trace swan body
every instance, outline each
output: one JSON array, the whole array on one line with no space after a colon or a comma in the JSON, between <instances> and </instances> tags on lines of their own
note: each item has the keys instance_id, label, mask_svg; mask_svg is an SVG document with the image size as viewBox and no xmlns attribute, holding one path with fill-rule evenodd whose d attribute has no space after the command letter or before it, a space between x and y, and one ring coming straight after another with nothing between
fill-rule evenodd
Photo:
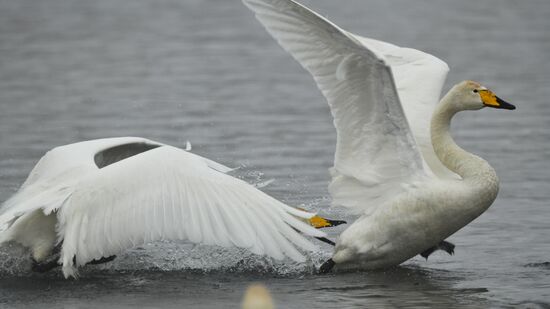
<instances>
[{"instance_id":1,"label":"swan body","mask_svg":"<svg viewBox=\"0 0 550 309\"><path fill-rule=\"evenodd\" d=\"M330 170L332 178L329 189L334 205L346 207L361 216L339 236L332 258L321 267L321 271L327 271L337 264L341 267L383 268L397 265L418 254L428 255L439 246L446 245L450 254L455 246L443 241L484 212L494 201L498 192L498 179L494 170L486 161L463 150L455 144L449 132L451 118L458 112L465 110L476 110L487 106L508 109L513 107L476 82L466 81L458 84L437 104L449 68L445 62L427 53L359 36L348 32L304 6L292 0L243 0L269 32L313 77L329 104L337 132L337 140L334 167Z\"/></svg>"},{"instance_id":2,"label":"swan body","mask_svg":"<svg viewBox=\"0 0 550 309\"><path fill-rule=\"evenodd\" d=\"M185 150L142 138L126 137L86 141L54 148L41 158L17 193L5 202L0 213L0 243L14 241L28 247L35 262L41 263L53 255L61 266L65 276L77 276L77 268L91 262L109 258L125 249L156 240L185 240L196 243L246 248L257 254L265 254L278 259L288 257L296 261L305 261L304 257L296 247L306 250L316 249L302 234L323 238L326 234L305 223L313 214L283 204L249 184L226 174L232 169Z\"/></svg>"},{"instance_id":3,"label":"swan body","mask_svg":"<svg viewBox=\"0 0 550 309\"><path fill-rule=\"evenodd\" d=\"M470 82L463 82L453 88L443 100L434 114L432 122L432 138L436 154L449 169L461 176L461 179L428 179L419 183L380 206L380 210L368 215L363 215L341 234L332 260L336 263L341 264L357 261L366 269L383 268L400 264L412 257L433 247L482 214L495 200L499 187L499 181L495 171L486 161L459 148L451 138L448 130L452 115L466 106L459 105L469 98L464 98L459 94L468 94L481 85ZM483 108L482 102L474 102L473 109ZM450 100L462 100L457 103ZM458 105L456 110L454 104Z\"/></svg>"}]
</instances>

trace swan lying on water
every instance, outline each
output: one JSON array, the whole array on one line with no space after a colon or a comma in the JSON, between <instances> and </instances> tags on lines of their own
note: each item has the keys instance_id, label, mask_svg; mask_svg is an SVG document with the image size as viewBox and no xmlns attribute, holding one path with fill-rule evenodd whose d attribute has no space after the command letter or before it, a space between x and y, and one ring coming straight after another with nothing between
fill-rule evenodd
<instances>
[{"instance_id":1,"label":"swan lying on water","mask_svg":"<svg viewBox=\"0 0 550 309\"><path fill-rule=\"evenodd\" d=\"M433 56L417 50L401 47L349 33L306 7L291 0L243 0L269 32L313 77L329 104L337 132L337 145L329 190L333 198L333 205L348 207L362 215L339 236L332 258L321 266L321 272L330 271L337 263L344 267L353 265L368 269L382 268L397 265L418 254L428 257L434 250L442 249L452 254L455 246L444 240L483 213L495 200L498 190L498 179L492 167L483 159L465 151L455 144L449 132L451 118L458 112L465 110L477 110L486 106L505 109L516 109L513 105L504 102L486 88L475 82L467 81L457 84L436 105L448 71L447 64Z\"/></svg>"},{"instance_id":2,"label":"swan lying on water","mask_svg":"<svg viewBox=\"0 0 550 309\"><path fill-rule=\"evenodd\" d=\"M245 182L225 174L232 169L182 149L141 138L127 137L86 141L54 148L41 158L17 193L4 203L0 217L0 243L14 241L30 249L35 271L46 271L61 264L65 277L77 277L77 268L84 265L108 262L125 249L160 239L181 240L205 244L246 248L257 254L265 254L277 259L288 257L296 261L305 261L304 257L295 247L312 251L316 247L300 234L313 236L330 243L324 233L314 228L341 224L343 221L326 220L307 212L285 205Z\"/></svg>"}]
</instances>

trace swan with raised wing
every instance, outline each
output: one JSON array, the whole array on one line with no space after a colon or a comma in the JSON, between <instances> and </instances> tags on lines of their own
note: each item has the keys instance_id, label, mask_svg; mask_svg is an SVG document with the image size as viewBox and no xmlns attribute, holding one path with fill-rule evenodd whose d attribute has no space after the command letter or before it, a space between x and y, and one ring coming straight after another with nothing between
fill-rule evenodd
<instances>
[{"instance_id":1,"label":"swan with raised wing","mask_svg":"<svg viewBox=\"0 0 550 309\"><path fill-rule=\"evenodd\" d=\"M452 254L455 246L444 240L483 213L493 202L497 196L499 181L493 168L483 159L467 152L455 144L449 132L451 119L456 113L466 110L478 110L485 107L516 109L513 105L505 102L477 82L465 81L455 85L437 105L448 70L447 64L435 57L423 52L363 37L347 32L308 8L292 0L243 0L269 32L313 77L329 104L337 132L336 151L329 189L334 205L348 207L361 216L339 236L332 257L321 266L321 272L330 271L334 266L373 269L397 265L418 254L428 257L434 250L442 249Z\"/></svg>"},{"instance_id":2,"label":"swan with raised wing","mask_svg":"<svg viewBox=\"0 0 550 309\"><path fill-rule=\"evenodd\" d=\"M230 168L185 150L143 138L124 137L86 141L53 148L41 158L17 193L5 202L0 213L0 243L14 241L30 249L34 271L44 272L61 265L64 277L77 276L77 268L84 265L109 262L125 249L157 240L184 240L195 243L246 248L257 254L265 254L276 259L288 257L301 263L305 258L298 248L311 251L316 248L303 234L315 237L330 244L324 233L315 229L340 224L345 222L327 220L311 213L288 206L267 195L250 184L226 174Z\"/></svg>"}]
</instances>

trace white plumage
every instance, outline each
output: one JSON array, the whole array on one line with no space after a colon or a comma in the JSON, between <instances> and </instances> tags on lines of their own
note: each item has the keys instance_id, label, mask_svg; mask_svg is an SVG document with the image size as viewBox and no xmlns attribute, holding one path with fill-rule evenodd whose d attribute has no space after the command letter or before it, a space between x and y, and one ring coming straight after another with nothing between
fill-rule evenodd
<instances>
[{"instance_id":1,"label":"white plumage","mask_svg":"<svg viewBox=\"0 0 550 309\"><path fill-rule=\"evenodd\" d=\"M329 189L335 205L350 207L360 212L372 205L380 204L385 196L393 196L403 191L402 183L411 183L432 172L422 166L427 163L450 174L434 155L429 136L429 121L433 108L437 102L449 67L444 62L428 54L412 49L402 48L383 42L357 36L345 31L312 11L293 1L281 0L244 0L245 4L255 11L257 17L276 40L311 73L330 106L337 132L337 141L334 165L331 171L332 179ZM406 113L413 129L409 129ZM420 82L418 76L427 76ZM424 160L420 150L425 153Z\"/></svg>"},{"instance_id":2,"label":"white plumage","mask_svg":"<svg viewBox=\"0 0 550 309\"><path fill-rule=\"evenodd\" d=\"M455 144L448 132L451 117L458 111L479 109L488 106L513 109L476 82L464 82L454 87L436 109L437 104L448 70L447 64L433 56L417 50L401 47L349 33L306 7L292 0L243 0L269 32L312 76L329 104L337 132L337 141L332 178L329 188L335 206L345 206L362 216L340 235L332 260L325 266L326 270L336 263L358 263L369 269L396 265L419 253L434 247L479 215L492 204L498 190L498 180L494 171L485 161L462 150Z\"/></svg>"},{"instance_id":3,"label":"white plumage","mask_svg":"<svg viewBox=\"0 0 550 309\"><path fill-rule=\"evenodd\" d=\"M126 137L87 141L58 147L50 151L40 160L18 192L4 203L0 217L0 242L15 241L31 248L34 260L41 261L48 257L57 243L62 242L60 258L65 276L76 276L76 268L93 260L110 256L137 245L162 239L181 240L205 244L246 248L257 254L266 254L277 259L287 256L296 261L304 261L304 257L294 246L307 250L314 250L314 246L299 233L323 238L324 234L300 220L314 215L291 207L276 200L247 183L225 174L232 169L181 149L141 138Z\"/></svg>"}]
</instances>

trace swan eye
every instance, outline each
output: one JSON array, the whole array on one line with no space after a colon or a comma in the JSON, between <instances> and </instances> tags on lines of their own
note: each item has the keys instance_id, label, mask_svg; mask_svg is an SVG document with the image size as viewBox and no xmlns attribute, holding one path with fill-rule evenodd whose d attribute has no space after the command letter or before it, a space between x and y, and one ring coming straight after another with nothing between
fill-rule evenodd
<instances>
[{"instance_id":1,"label":"swan eye","mask_svg":"<svg viewBox=\"0 0 550 309\"><path fill-rule=\"evenodd\" d=\"M478 93L478 91L479 90L475 89L474 88L473 93Z\"/></svg>"}]
</instances>

